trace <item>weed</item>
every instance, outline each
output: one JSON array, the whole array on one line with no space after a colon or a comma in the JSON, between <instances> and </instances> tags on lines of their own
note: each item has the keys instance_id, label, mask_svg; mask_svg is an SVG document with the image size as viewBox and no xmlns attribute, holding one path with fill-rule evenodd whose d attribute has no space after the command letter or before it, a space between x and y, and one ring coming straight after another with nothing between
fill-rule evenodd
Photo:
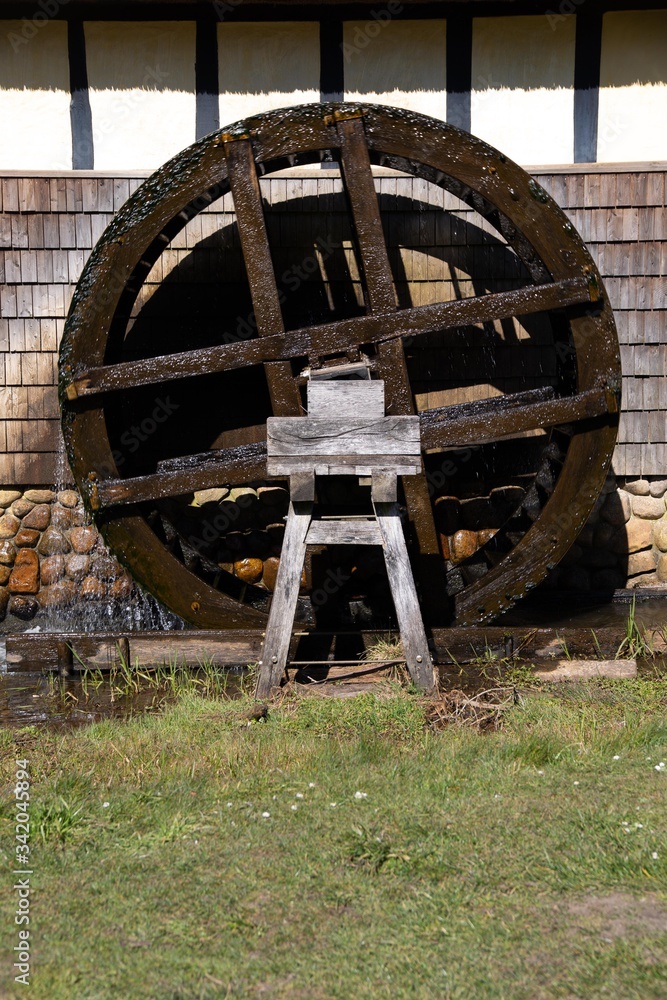
<instances>
[{"instance_id":1,"label":"weed","mask_svg":"<svg viewBox=\"0 0 667 1000\"><path fill-rule=\"evenodd\" d=\"M31 826L42 844L53 842L63 844L73 836L74 832L84 821L82 814L83 804L76 807L66 801L63 797L59 797L56 801L40 805L38 804L31 816Z\"/></svg>"},{"instance_id":2,"label":"weed","mask_svg":"<svg viewBox=\"0 0 667 1000\"><path fill-rule=\"evenodd\" d=\"M619 659L623 656L632 658L639 657L647 657L653 655L653 650L651 644L648 640L645 632L640 627L636 619L636 600L633 596L626 624L626 634L618 648L615 658Z\"/></svg>"}]
</instances>

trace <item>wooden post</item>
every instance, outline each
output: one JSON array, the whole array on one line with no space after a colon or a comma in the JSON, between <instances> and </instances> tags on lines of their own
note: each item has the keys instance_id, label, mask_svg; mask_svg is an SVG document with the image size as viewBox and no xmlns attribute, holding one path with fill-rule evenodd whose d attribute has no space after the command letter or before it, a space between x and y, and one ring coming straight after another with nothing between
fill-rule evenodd
<instances>
[{"instance_id":1,"label":"wooden post","mask_svg":"<svg viewBox=\"0 0 667 1000\"><path fill-rule=\"evenodd\" d=\"M405 659L411 677L416 687L427 692L435 689L435 676L424 627L397 503L374 503L377 521L382 537L385 561L394 604L399 626Z\"/></svg>"},{"instance_id":2,"label":"wooden post","mask_svg":"<svg viewBox=\"0 0 667 1000\"><path fill-rule=\"evenodd\" d=\"M283 544L263 650L255 693L257 698L266 698L274 688L278 686L285 670L304 560L306 552L306 538L312 515L312 502L290 502Z\"/></svg>"}]
</instances>

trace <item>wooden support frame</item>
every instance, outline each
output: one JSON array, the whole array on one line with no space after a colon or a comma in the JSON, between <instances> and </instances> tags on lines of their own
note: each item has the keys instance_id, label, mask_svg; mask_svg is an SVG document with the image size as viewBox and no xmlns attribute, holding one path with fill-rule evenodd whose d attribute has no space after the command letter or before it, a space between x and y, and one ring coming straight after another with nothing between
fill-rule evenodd
<instances>
[{"instance_id":1,"label":"wooden support frame","mask_svg":"<svg viewBox=\"0 0 667 1000\"><path fill-rule=\"evenodd\" d=\"M267 467L270 474L289 474L291 497L283 545L256 688L256 697L265 698L279 685L286 669L298 594L307 545L380 545L383 550L389 582L403 643L406 665L416 688L430 692L435 687L434 672L396 499L397 474L412 460L413 474L419 473L421 448L418 416L384 417L384 381L334 381L308 385L309 416L305 418L270 418L267 422ZM341 469L348 474L370 476L375 518L336 518L313 520L314 474L337 474Z\"/></svg>"}]
</instances>

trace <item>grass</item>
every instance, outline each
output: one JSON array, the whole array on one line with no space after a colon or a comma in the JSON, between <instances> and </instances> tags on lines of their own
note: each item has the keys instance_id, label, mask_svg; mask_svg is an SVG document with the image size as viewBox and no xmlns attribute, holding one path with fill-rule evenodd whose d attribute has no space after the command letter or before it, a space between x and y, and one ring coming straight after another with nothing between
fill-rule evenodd
<instances>
[{"instance_id":1,"label":"grass","mask_svg":"<svg viewBox=\"0 0 667 1000\"><path fill-rule=\"evenodd\" d=\"M249 722L250 699L204 698L196 690L184 690L163 713L103 722L63 735L31 729L0 733L2 788L0 831L7 890L0 895L1 920L12 936L14 901L9 890L14 831L10 797L16 757L30 760L33 864L31 996L53 1000L244 997L363 998L660 998L667 994L667 774L654 768L667 758L667 680L656 678L565 687L554 696L538 691L504 713L501 730L484 733L457 725L436 730L427 723L428 705L393 686L353 699L288 697L271 709L266 721ZM9 946L1 953L0 980L14 997Z\"/></svg>"}]
</instances>

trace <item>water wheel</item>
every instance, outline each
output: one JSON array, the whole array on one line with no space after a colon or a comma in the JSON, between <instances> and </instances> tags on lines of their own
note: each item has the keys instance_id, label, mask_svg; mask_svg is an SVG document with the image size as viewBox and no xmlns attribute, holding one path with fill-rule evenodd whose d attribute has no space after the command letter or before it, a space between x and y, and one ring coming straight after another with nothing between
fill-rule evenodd
<instances>
[{"instance_id":1,"label":"water wheel","mask_svg":"<svg viewBox=\"0 0 667 1000\"><path fill-rule=\"evenodd\" d=\"M61 348L60 386L67 453L76 482L112 550L140 583L183 619L203 628L261 627L266 621L267 591L238 582L211 549L194 551L178 525L177 505L200 489L267 483L261 428L267 416L303 414L304 373L360 360L386 385L388 414L420 413L424 475L402 481L411 552L428 619L434 624L488 621L540 582L568 551L600 494L614 447L620 395L620 359L612 312L595 266L581 238L556 204L526 172L484 142L441 122L407 112L375 106L311 105L261 115L206 137L167 163L143 184L114 218L95 248L76 288ZM373 174L381 166L421 180L477 214L482 229L513 262L513 282L497 290L487 281L481 293L418 305L399 300ZM351 237L363 292L363 305L331 305L320 315L296 312L286 323L258 177L324 160L339 161ZM153 337L152 343L132 347L131 331L145 281L177 234L220 197L232 198L253 317L252 336L222 338L226 303L218 302L219 327L208 339ZM155 454L141 466L121 459L123 434L131 424L133 399L163 402L184 387L189 400L220 414L228 394L248 384L252 372L256 434L228 419L222 447L200 447L201 435L180 435L177 453ZM481 343L493 363L493 346L514 321L528 328L537 320L550 353L549 376L529 389L472 393L472 402L425 396L418 384L427 346L430 366L461 367L467 389L489 381L488 373L474 375L475 346ZM510 487L488 486L455 496L462 453L479 478L490 468L518 462ZM512 364L520 368L532 339L528 336L513 343ZM450 523L452 510L466 504L468 521ZM484 504L492 522L469 520Z\"/></svg>"}]
</instances>

